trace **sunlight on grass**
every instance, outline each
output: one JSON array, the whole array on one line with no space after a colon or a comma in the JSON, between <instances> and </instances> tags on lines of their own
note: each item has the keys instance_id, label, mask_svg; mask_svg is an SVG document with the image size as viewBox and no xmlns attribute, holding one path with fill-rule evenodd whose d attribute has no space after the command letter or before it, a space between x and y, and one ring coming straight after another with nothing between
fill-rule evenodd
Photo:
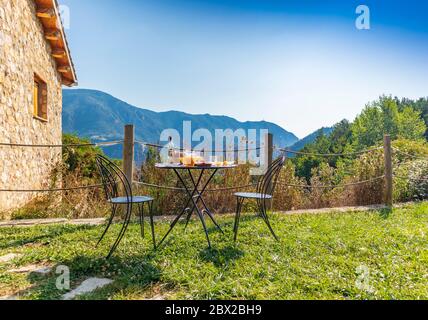
<instances>
[{"instance_id":1,"label":"sunlight on grass","mask_svg":"<svg viewBox=\"0 0 428 320\"><path fill-rule=\"evenodd\" d=\"M0 255L12 252L25 254L12 265L0 265L0 296L22 291L27 299L59 299L63 293L55 288L56 275L41 276L7 273L8 268L35 263L44 263L69 266L71 271L72 288L90 276L105 277L115 281L112 285L79 298L87 299L258 299L428 299L428 203L422 203L395 210L386 217L380 212L358 212L342 214L298 215L272 215L272 224L280 237L280 243L274 240L261 219L249 214L245 215L241 225L237 245L232 240L233 217L222 217L218 219L227 234L223 235L212 227L210 234L214 248L208 249L200 224L193 220L185 233L183 224L178 226L165 244L154 253L148 231L144 240L140 237L138 225L132 225L114 257L107 262L104 258L119 229L117 224L99 248L94 248L102 227L57 226L25 228L6 228L0 230ZM168 222L157 222L156 227L157 239L167 231Z\"/></svg>"}]
</instances>

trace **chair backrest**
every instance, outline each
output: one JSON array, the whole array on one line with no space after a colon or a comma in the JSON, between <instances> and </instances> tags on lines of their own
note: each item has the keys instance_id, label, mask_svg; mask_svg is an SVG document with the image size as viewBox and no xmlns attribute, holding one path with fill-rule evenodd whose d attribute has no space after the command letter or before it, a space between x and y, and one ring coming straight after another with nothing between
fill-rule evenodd
<instances>
[{"instance_id":1,"label":"chair backrest","mask_svg":"<svg viewBox=\"0 0 428 320\"><path fill-rule=\"evenodd\" d=\"M126 176L120 168L110 160L103 156L97 154L96 159L96 163L101 177L104 190L107 199L112 199L121 196L121 192L123 197L126 197L129 202L132 198L132 192L131 185L129 181Z\"/></svg>"},{"instance_id":2,"label":"chair backrest","mask_svg":"<svg viewBox=\"0 0 428 320\"><path fill-rule=\"evenodd\" d=\"M263 176L259 181L257 187L257 193L267 195L271 195L273 196L280 172L284 165L286 160L286 155L284 152L282 155L272 162L272 163L268 168L266 172Z\"/></svg>"}]
</instances>

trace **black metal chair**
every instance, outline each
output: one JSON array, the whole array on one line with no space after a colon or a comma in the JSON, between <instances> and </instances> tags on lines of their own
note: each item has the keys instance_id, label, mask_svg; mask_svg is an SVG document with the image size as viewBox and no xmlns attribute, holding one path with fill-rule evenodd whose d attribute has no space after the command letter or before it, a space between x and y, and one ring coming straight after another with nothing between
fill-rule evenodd
<instances>
[{"instance_id":1,"label":"black metal chair","mask_svg":"<svg viewBox=\"0 0 428 320\"><path fill-rule=\"evenodd\" d=\"M96 160L107 200L111 205L112 213L108 221L106 228L97 244L97 247L101 242L110 228L120 206L125 206L125 215L122 228L107 257L108 260L117 248L126 232L131 219L133 205L136 204L138 209L142 237L144 238L144 206L147 202L149 211L151 230L154 249L156 249L154 226L152 209L154 199L147 196L133 196L131 185L129 181L121 169L111 161L105 157L97 154Z\"/></svg>"},{"instance_id":2,"label":"black metal chair","mask_svg":"<svg viewBox=\"0 0 428 320\"><path fill-rule=\"evenodd\" d=\"M259 212L260 217L264 220L270 231L276 240L278 241L278 238L273 230L268 218L267 213L267 208L268 202L272 201L274 192L280 172L283 167L286 160L286 156L287 155L283 154L272 163L267 170L265 174L259 181L257 185L256 192L254 193L245 192L235 193L237 200L237 206L235 218L234 231L234 240L236 243L238 231L241 212L243 204L246 199L254 199L257 201L257 205Z\"/></svg>"}]
</instances>

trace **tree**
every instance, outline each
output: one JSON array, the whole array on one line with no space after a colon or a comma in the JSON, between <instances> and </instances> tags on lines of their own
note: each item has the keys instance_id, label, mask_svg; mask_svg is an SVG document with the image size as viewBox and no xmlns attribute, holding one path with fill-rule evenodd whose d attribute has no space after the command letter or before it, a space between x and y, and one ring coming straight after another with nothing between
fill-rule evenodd
<instances>
[{"instance_id":1,"label":"tree","mask_svg":"<svg viewBox=\"0 0 428 320\"><path fill-rule=\"evenodd\" d=\"M351 135L350 124L348 120L343 120L334 126L332 132L327 135L321 129L318 133L317 137L313 142L306 145L301 151L305 153L327 154L330 153L340 153L344 152L346 145L347 145ZM302 155L297 157L295 161L296 167L296 174L301 177L305 177L309 182L312 175L312 169L316 168L322 164L327 164L332 167L336 167L339 158L335 156L329 157Z\"/></svg>"},{"instance_id":2,"label":"tree","mask_svg":"<svg viewBox=\"0 0 428 320\"><path fill-rule=\"evenodd\" d=\"M419 113L410 107L405 107L399 108L396 100L390 97L382 96L379 100L367 105L361 114L357 117L352 125L352 145L354 149L359 150L373 146L380 143L383 139L384 134L390 134L392 139L396 139L400 137L411 139L418 139L422 138L426 128L424 122Z\"/></svg>"},{"instance_id":3,"label":"tree","mask_svg":"<svg viewBox=\"0 0 428 320\"><path fill-rule=\"evenodd\" d=\"M421 112L426 112L428 119L428 99L420 99L416 102L406 99L400 100L386 96L382 96L376 101L367 105L353 123L343 120L335 125L331 133L327 135L321 130L314 142L308 144L301 150L305 153L330 153L339 154L366 149L382 144L383 138L385 133L389 133L394 140L401 138L416 141L423 139L427 129ZM296 172L297 176L305 177L309 182L314 171L312 169L316 168L323 164L327 164L334 169L340 166L350 166L354 157L341 157L335 156L327 157L323 157L311 155L301 155L295 158Z\"/></svg>"},{"instance_id":4,"label":"tree","mask_svg":"<svg viewBox=\"0 0 428 320\"><path fill-rule=\"evenodd\" d=\"M366 105L361 114L357 116L352 126L352 144L355 150L360 150L374 145L383 139L384 133L388 133L395 137L397 129L394 125L396 122L398 111L397 105L392 103L382 96L379 101Z\"/></svg>"},{"instance_id":5,"label":"tree","mask_svg":"<svg viewBox=\"0 0 428 320\"><path fill-rule=\"evenodd\" d=\"M420 114L413 109L409 106L404 107L403 111L399 113L398 118L398 138L401 138L411 140L417 140L423 138L426 131L426 127L424 121L422 121Z\"/></svg>"},{"instance_id":6,"label":"tree","mask_svg":"<svg viewBox=\"0 0 428 320\"><path fill-rule=\"evenodd\" d=\"M421 98L415 101L410 99L404 98L400 100L396 96L395 99L399 109L399 111L403 111L405 107L410 107L417 112L420 113L420 117L424 120L426 128L425 135L426 140L428 140L428 97L424 98Z\"/></svg>"},{"instance_id":7,"label":"tree","mask_svg":"<svg viewBox=\"0 0 428 320\"><path fill-rule=\"evenodd\" d=\"M65 147L62 152L63 158L63 162L65 166L66 171L71 172L79 171L83 176L91 178L97 175L98 169L96 163L96 155L105 155L101 149L101 148L89 145L86 146L85 144L90 144L90 140L85 138L80 138L76 135L72 134L63 134L62 141L64 145L82 145L84 146L72 147Z\"/></svg>"}]
</instances>

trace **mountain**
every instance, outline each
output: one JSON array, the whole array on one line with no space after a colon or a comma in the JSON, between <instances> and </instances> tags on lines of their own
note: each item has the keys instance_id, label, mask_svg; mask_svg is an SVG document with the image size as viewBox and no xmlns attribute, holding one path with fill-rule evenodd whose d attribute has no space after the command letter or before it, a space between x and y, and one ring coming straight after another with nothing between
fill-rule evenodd
<instances>
[{"instance_id":1,"label":"mountain","mask_svg":"<svg viewBox=\"0 0 428 320\"><path fill-rule=\"evenodd\" d=\"M334 128L330 127L324 127L314 132L302 139L293 144L289 149L293 150L294 151L299 151L303 149L307 144L314 142L321 132L328 136L329 135L330 135Z\"/></svg>"},{"instance_id":2,"label":"mountain","mask_svg":"<svg viewBox=\"0 0 428 320\"><path fill-rule=\"evenodd\" d=\"M149 142L158 143L161 132L165 129L175 129L182 134L183 121L192 121L192 132L203 127L213 133L215 129L229 129L236 130L240 128L245 130L252 129L268 129L274 136L274 144L288 147L299 141L296 136L273 123L263 121L255 122L240 122L230 117L224 116L215 116L207 114L194 115L176 111L162 112L157 112L133 106L101 91L81 89L63 90L63 133L77 133L80 137L86 137L96 142L123 139L123 127L127 124L135 124L135 139ZM105 150L109 156L121 158L121 150L117 147L110 147Z\"/></svg>"}]
</instances>

